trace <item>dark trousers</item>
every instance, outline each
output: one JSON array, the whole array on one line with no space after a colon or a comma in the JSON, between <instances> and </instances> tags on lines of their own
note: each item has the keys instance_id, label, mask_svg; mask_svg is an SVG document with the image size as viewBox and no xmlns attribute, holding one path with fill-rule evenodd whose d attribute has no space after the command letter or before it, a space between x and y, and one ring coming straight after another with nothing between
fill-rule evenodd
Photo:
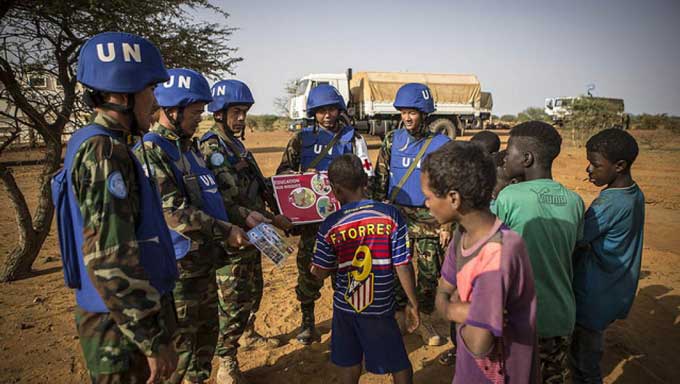
<instances>
[{"instance_id":1,"label":"dark trousers","mask_svg":"<svg viewBox=\"0 0 680 384\"><path fill-rule=\"evenodd\" d=\"M602 383L600 364L603 354L603 341L604 331L591 330L583 327L577 324L573 333L569 356L569 362L572 375L572 383L582 384Z\"/></svg>"}]
</instances>

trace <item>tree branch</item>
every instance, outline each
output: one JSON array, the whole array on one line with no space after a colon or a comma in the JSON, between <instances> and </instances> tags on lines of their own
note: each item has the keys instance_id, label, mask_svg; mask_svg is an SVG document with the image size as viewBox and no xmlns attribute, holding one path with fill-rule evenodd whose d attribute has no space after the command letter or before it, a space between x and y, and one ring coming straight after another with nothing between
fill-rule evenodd
<instances>
[{"instance_id":1,"label":"tree branch","mask_svg":"<svg viewBox=\"0 0 680 384\"><path fill-rule=\"evenodd\" d=\"M41 134L49 127L47 122L25 97L16 79L9 63L4 58L0 57L0 80L4 85L6 89L10 94L15 105L23 111L34 123L36 130Z\"/></svg>"},{"instance_id":2,"label":"tree branch","mask_svg":"<svg viewBox=\"0 0 680 384\"><path fill-rule=\"evenodd\" d=\"M28 232L32 230L32 218L28 206L24 197L16 183L11 170L0 163L0 179L2 182L15 210L15 215L18 228L19 239L19 243L23 243L23 240L29 236Z\"/></svg>"}]
</instances>

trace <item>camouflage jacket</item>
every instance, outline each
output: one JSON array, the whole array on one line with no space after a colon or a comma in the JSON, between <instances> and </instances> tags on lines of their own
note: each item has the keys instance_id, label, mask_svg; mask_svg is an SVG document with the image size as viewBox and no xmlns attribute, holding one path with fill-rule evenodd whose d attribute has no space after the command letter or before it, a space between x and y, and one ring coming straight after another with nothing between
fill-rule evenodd
<instances>
[{"instance_id":1,"label":"camouflage jacket","mask_svg":"<svg viewBox=\"0 0 680 384\"><path fill-rule=\"evenodd\" d=\"M135 149L135 154L143 165L147 167L146 161L151 169L151 173L156 180L161 198L164 217L169 228L183 235L196 242L204 244L216 240L222 240L228 236L228 231L221 231L222 226L216 225L217 219L201 210L192 206L184 191L179 187L179 183L176 179L171 166L172 159L158 146L151 142L144 142L146 157L145 160L141 146ZM182 154L180 160L174 163L181 170L189 170L190 166L185 153L192 144L191 139L182 139L172 131L157 122L150 130L179 145Z\"/></svg>"},{"instance_id":2,"label":"camouflage jacket","mask_svg":"<svg viewBox=\"0 0 680 384\"><path fill-rule=\"evenodd\" d=\"M200 147L208 167L215 174L218 186L226 209L231 221L240 226L246 228L245 220L251 211L256 210L272 220L273 215L266 210L266 200L272 201L273 196L264 196L269 193L262 187L261 182L269 182L265 180L258 180L258 176L251 168L260 169L254 158L244 147L242 143L230 132L225 133L216 123L209 131L218 135L202 142ZM232 164L228 159L240 158L236 164ZM227 150L220 144L220 140L226 144ZM218 152L221 156L213 157Z\"/></svg>"},{"instance_id":3,"label":"camouflage jacket","mask_svg":"<svg viewBox=\"0 0 680 384\"><path fill-rule=\"evenodd\" d=\"M434 237L438 237L441 230L450 231L451 226L449 224L439 225L426 207L408 207L395 204L406 218L409 231L409 236L413 238ZM387 133L381 147L375 166L375 175L373 178L370 190L373 199L379 201L387 201L389 197L390 164L392 145L395 129ZM417 138L427 137L433 134L428 130L423 130L412 135Z\"/></svg>"},{"instance_id":4,"label":"camouflage jacket","mask_svg":"<svg viewBox=\"0 0 680 384\"><path fill-rule=\"evenodd\" d=\"M122 333L136 344L141 351L148 356L157 353L160 346L169 344L171 336L160 318L161 304L160 294L150 283L140 263L140 257L135 231L140 212L139 187L133 156L129 148L131 137L126 129L113 119L103 114L95 114L93 122L108 129L125 133L122 140L106 136L95 136L85 141L75 155L71 171L75 196L83 219L83 253L88 275ZM107 179L110 174L117 171L121 174L128 191L126 198L115 198L107 187Z\"/></svg>"}]
</instances>

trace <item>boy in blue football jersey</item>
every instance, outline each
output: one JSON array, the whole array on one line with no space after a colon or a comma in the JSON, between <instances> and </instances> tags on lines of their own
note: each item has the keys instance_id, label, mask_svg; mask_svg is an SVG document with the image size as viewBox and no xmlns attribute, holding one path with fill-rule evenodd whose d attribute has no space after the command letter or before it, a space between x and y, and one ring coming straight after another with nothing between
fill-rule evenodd
<instances>
[{"instance_id":1,"label":"boy in blue football jersey","mask_svg":"<svg viewBox=\"0 0 680 384\"><path fill-rule=\"evenodd\" d=\"M415 278L408 246L408 232L405 221L395 207L364 198L367 178L359 158L351 153L335 158L329 166L328 176L334 193L342 205L341 209L327 217L320 227L317 236L311 271L320 279L326 278L332 271L336 271L331 343L331 362L342 368L341 383L358 383L363 361L368 372L379 374L391 373L395 383L412 383L413 372L394 313L394 279L395 271L410 301L406 308L408 331L413 332L419 325L418 305L415 292Z\"/></svg>"}]
</instances>

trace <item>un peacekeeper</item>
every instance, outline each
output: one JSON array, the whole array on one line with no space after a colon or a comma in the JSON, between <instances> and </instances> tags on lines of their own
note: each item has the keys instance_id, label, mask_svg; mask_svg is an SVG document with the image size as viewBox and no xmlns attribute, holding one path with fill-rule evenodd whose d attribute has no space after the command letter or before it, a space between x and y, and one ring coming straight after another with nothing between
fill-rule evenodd
<instances>
[{"instance_id":1,"label":"un peacekeeper","mask_svg":"<svg viewBox=\"0 0 680 384\"><path fill-rule=\"evenodd\" d=\"M284 215L274 215L267 211L267 206L275 212L276 206L269 182L264 177L254 158L241 141L244 137L247 112L254 103L251 91L243 82L236 80L223 80L213 85L212 90L213 101L208 105L208 110L213 113L215 125L200 138L202 152L210 169L215 173L218 187L231 222L244 228L249 229L263 222L271 223L283 230L288 230L293 226ZM256 248L250 247L229 254L217 271L220 330L216 353L220 362L216 383L246 383L245 379L241 373L236 355L238 346L254 348L266 347L271 348L279 346L279 339L264 337L255 330L254 325L263 293L263 282L261 254Z\"/></svg>"},{"instance_id":2,"label":"un peacekeeper","mask_svg":"<svg viewBox=\"0 0 680 384\"><path fill-rule=\"evenodd\" d=\"M342 97L335 88L329 85L319 85L310 91L306 107L308 117L315 119L315 125L304 128L293 136L288 144L276 173L283 174L326 170L333 159L347 153L354 153L367 162L365 141L352 126L340 119L342 113L346 113L346 106ZM296 289L297 298L301 306L302 318L301 327L296 339L304 345L309 345L319 337L315 329L315 321L314 312L315 302L320 296L323 281L317 279L310 271L316 237L320 223L298 225L294 230L300 234L297 258L298 279ZM370 162L367 168L371 170Z\"/></svg>"},{"instance_id":3,"label":"un peacekeeper","mask_svg":"<svg viewBox=\"0 0 680 384\"><path fill-rule=\"evenodd\" d=\"M174 338L175 348L179 356L177 369L170 379L169 383L202 383L209 378L218 334L217 290L215 272L216 263L224 251L220 240L226 240L229 245L237 248L245 244L246 235L240 227L230 224L213 174L206 166L200 153L192 140L199 123L205 105L212 100L209 83L201 74L189 69L170 69L168 81L157 86L154 92L160 109L159 120L143 138L144 146L137 146L135 153L140 160L147 159L149 168L157 181L163 208L163 212L173 240L179 273L179 278L173 292L178 315L178 329Z\"/></svg>"},{"instance_id":4,"label":"un peacekeeper","mask_svg":"<svg viewBox=\"0 0 680 384\"><path fill-rule=\"evenodd\" d=\"M92 37L81 47L76 78L85 88L85 102L95 109L92 121L74 133L68 143L64 167L52 180L53 199L57 213L58 230L66 283L75 290L77 306L75 312L77 329L87 368L93 383L152 383L168 377L174 371L177 360L172 341L176 318L172 297L172 291L177 274L172 242L162 212L154 182L146 177L140 164L130 150L131 136L148 127L154 100L153 89L156 83L167 81L168 75L158 49L143 37L120 32L106 32Z\"/></svg>"},{"instance_id":5,"label":"un peacekeeper","mask_svg":"<svg viewBox=\"0 0 680 384\"><path fill-rule=\"evenodd\" d=\"M420 162L428 155L451 140L447 136L429 131L424 123L427 115L435 111L434 101L430 90L426 85L418 83L408 83L399 88L393 106L401 112L403 127L389 132L385 137L378 156L372 190L373 198L378 201L387 201L399 207L407 222L409 231L411 254L417 264L417 296L422 317L419 332L425 344L433 346L445 344L446 339L438 334L432 325L430 315L434 310L434 300L444 252L444 246L450 237L450 225L440 226L430 214L424 203L425 199L420 186ZM402 287L398 285L396 293L398 306L403 308L407 302ZM397 318L403 317L403 309L397 312Z\"/></svg>"}]
</instances>

